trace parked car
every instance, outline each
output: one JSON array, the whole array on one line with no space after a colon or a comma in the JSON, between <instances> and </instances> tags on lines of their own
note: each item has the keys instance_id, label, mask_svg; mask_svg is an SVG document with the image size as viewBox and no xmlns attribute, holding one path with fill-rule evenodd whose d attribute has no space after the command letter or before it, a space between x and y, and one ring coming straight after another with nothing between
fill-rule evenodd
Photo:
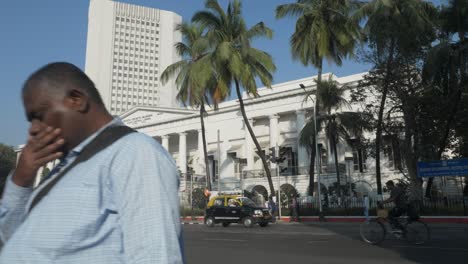
<instances>
[{"instance_id":1,"label":"parked car","mask_svg":"<svg viewBox=\"0 0 468 264\"><path fill-rule=\"evenodd\" d=\"M255 224L258 224L262 227L266 227L269 223L274 221L274 220L268 209L256 205L253 201L246 197L242 197L234 195L217 195L219 196L212 197L208 203L205 215L205 223L208 227L212 227L216 224L221 223L225 227L229 226L232 223L237 223L242 224L246 227L251 227Z\"/></svg>"}]
</instances>

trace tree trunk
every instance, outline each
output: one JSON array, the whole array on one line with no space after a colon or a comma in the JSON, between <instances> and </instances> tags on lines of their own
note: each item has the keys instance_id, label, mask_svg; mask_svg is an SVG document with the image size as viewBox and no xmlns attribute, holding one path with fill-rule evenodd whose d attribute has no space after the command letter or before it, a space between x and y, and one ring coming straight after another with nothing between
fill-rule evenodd
<instances>
[{"instance_id":1,"label":"tree trunk","mask_svg":"<svg viewBox=\"0 0 468 264\"><path fill-rule=\"evenodd\" d=\"M209 164L207 152L206 133L204 122L204 117L205 110L204 103L202 103L200 107L200 114L201 126L202 134L203 146L204 160L205 164L206 180L207 187L211 192L211 182Z\"/></svg>"},{"instance_id":2,"label":"tree trunk","mask_svg":"<svg viewBox=\"0 0 468 264\"><path fill-rule=\"evenodd\" d=\"M248 123L248 118L246 114L244 105L241 92L240 93L240 88L239 83L237 79L235 79L236 89L236 91L240 106L240 108L244 121L245 124L254 143L258 151L258 155L260 156L266 174L270 189L271 195L275 195L275 192L272 180L271 172L267 162L264 154L262 151L261 147L258 142L251 126L249 122Z\"/></svg>"},{"instance_id":3,"label":"tree trunk","mask_svg":"<svg viewBox=\"0 0 468 264\"><path fill-rule=\"evenodd\" d=\"M382 95L378 116L377 126L376 133L376 143L375 147L376 155L375 162L376 160L376 176L377 188L377 192L380 196L382 193L381 173L380 162L380 153L381 145L382 131L383 115L385 104L387 94L388 90L385 86L384 89L382 93Z\"/></svg>"},{"instance_id":4,"label":"tree trunk","mask_svg":"<svg viewBox=\"0 0 468 264\"><path fill-rule=\"evenodd\" d=\"M315 172L315 168L316 148L316 144L315 135L313 141L314 142L310 145L311 151L310 159L309 172L309 187L308 194L311 196L313 196L314 192ZM320 188L320 184L319 183L318 188Z\"/></svg>"},{"instance_id":5,"label":"tree trunk","mask_svg":"<svg viewBox=\"0 0 468 264\"><path fill-rule=\"evenodd\" d=\"M334 159L336 174L337 178L338 190L338 197L341 197L341 185L339 168L337 150L337 143L335 137L335 135L331 134L330 137L330 143L334 153Z\"/></svg>"},{"instance_id":6,"label":"tree trunk","mask_svg":"<svg viewBox=\"0 0 468 264\"><path fill-rule=\"evenodd\" d=\"M377 193L382 196L381 168L380 165L380 152L382 139L383 121L383 117L386 99L389 87L390 71L391 64L393 63L394 50L395 42L392 38L391 42L389 58L388 56L386 66L385 78L383 86L381 102L380 103L377 123L376 134L376 144L375 148L376 152L376 171Z\"/></svg>"}]
</instances>

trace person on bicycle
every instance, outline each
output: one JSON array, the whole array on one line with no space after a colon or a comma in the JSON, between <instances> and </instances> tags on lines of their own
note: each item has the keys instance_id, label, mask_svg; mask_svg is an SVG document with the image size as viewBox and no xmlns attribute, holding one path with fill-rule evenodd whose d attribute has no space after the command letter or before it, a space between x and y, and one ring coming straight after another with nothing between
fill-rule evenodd
<instances>
[{"instance_id":1,"label":"person on bicycle","mask_svg":"<svg viewBox=\"0 0 468 264\"><path fill-rule=\"evenodd\" d=\"M386 186L390 193L390 197L383 201L379 202L379 206L383 206L385 204L393 202L396 206L389 211L388 219L393 228L402 229L402 227L396 219L408 211L408 204L407 200L408 200L406 196L405 191L402 187L396 186L392 180L386 181Z\"/></svg>"}]
</instances>

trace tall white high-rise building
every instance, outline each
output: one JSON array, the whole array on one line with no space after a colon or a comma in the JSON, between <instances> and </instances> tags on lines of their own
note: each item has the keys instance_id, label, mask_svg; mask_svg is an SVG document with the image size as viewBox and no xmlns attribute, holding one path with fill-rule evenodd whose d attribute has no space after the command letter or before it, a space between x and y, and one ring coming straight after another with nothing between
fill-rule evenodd
<instances>
[{"instance_id":1,"label":"tall white high-rise building","mask_svg":"<svg viewBox=\"0 0 468 264\"><path fill-rule=\"evenodd\" d=\"M105 104L112 114L120 114L135 106L153 106L178 107L176 96L177 90L175 84L171 81L164 85L160 82L160 75L168 65L180 60L173 45L181 40L181 33L175 30L176 25L182 22L182 18L173 12L106 0L90 0L85 71L95 84L103 98Z\"/></svg>"}]
</instances>

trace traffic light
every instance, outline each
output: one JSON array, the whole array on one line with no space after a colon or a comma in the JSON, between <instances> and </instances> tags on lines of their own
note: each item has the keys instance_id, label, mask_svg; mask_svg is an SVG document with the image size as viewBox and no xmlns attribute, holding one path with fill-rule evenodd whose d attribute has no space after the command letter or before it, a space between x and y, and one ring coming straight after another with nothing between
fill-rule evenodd
<instances>
[{"instance_id":1,"label":"traffic light","mask_svg":"<svg viewBox=\"0 0 468 264\"><path fill-rule=\"evenodd\" d=\"M276 159L277 163L283 162L288 157L286 157L288 152L288 148L286 147L280 147L279 153L277 158Z\"/></svg>"},{"instance_id":2,"label":"traffic light","mask_svg":"<svg viewBox=\"0 0 468 264\"><path fill-rule=\"evenodd\" d=\"M272 162L276 162L276 149L275 147L271 147L270 149L269 147L269 153L270 159Z\"/></svg>"}]
</instances>

